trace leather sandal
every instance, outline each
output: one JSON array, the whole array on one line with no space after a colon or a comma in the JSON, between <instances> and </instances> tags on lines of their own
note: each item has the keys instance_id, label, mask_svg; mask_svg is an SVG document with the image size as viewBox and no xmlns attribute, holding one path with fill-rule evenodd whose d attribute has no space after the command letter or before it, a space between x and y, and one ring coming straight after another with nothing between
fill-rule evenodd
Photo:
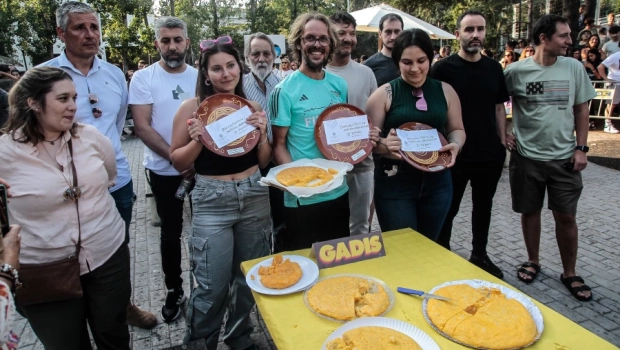
<instances>
[{"instance_id":1,"label":"leather sandal","mask_svg":"<svg viewBox=\"0 0 620 350\"><path fill-rule=\"evenodd\" d=\"M523 263L519 269L517 275L518 279L528 284L533 282L534 280L537 276L540 271L541 267L540 265L532 262L527 262ZM530 279L523 278L519 273L522 273L527 275L531 277ZM525 268L527 267L532 268L536 271L531 271Z\"/></svg>"},{"instance_id":2,"label":"leather sandal","mask_svg":"<svg viewBox=\"0 0 620 350\"><path fill-rule=\"evenodd\" d=\"M590 301L593 295L589 286L585 285L583 278L579 276L573 276L564 278L562 273L560 279L562 283L569 291L574 297L580 301ZM586 291L590 291L590 297L585 297L577 293L583 292ZM571 284L575 282L579 282L583 284L583 285L575 287Z\"/></svg>"}]
</instances>

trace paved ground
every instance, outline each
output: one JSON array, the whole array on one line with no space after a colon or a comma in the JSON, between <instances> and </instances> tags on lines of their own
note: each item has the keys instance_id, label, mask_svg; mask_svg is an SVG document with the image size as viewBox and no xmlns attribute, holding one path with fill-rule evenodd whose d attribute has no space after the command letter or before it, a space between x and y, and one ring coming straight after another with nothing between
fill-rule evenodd
<instances>
[{"instance_id":1,"label":"paved ground","mask_svg":"<svg viewBox=\"0 0 620 350\"><path fill-rule=\"evenodd\" d=\"M521 232L519 216L511 211L508 178L506 170L500 181L495 198L488 253L505 272L505 281L614 344L620 347L620 251L620 223L618 219L620 179L618 171L590 163L583 175L585 188L579 205L578 223L580 231L580 243L578 272L594 290L594 300L588 304L576 301L559 281L559 276L562 271L558 248L555 241L553 220L550 212L544 211L542 225L541 254L542 271L535 283L528 286L516 279L516 268L527 259ZM171 324L163 323L159 314L165 295L159 250L159 229L151 225L148 205L145 196L145 181L142 165L142 144L138 139L128 138L122 145L132 167L135 190L139 197L134 210L134 221L131 225L132 278L134 303L157 314L160 321L157 327L151 330L131 329L133 349L204 349L204 344L198 343L181 345L185 330L185 319L180 319ZM469 257L471 237L470 228L471 199L469 190L465 195L461 211L455 220L452 245L454 252L465 258ZM24 319L18 319L15 329L22 334L21 350L43 349ZM255 312L253 319L257 326L252 337L260 349L276 349L265 326ZM186 294L189 290L187 245L183 244L183 266ZM590 142L600 139L609 139L610 135L599 133L591 133ZM184 239L187 244L188 228L186 224L184 231ZM222 343L217 350L229 349ZM620 140L620 135L613 136Z\"/></svg>"}]
</instances>

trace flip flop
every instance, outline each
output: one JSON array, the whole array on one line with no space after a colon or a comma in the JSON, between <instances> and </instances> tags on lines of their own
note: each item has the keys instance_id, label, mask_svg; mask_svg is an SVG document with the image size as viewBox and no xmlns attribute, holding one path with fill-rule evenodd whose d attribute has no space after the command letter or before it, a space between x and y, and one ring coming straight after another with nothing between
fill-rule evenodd
<instances>
[{"instance_id":1,"label":"flip flop","mask_svg":"<svg viewBox=\"0 0 620 350\"><path fill-rule=\"evenodd\" d=\"M527 262L523 263L519 269L517 275L518 279L528 284L532 283L537 276L540 271L541 267L540 265L532 262ZM530 279L522 278L520 274L518 273L523 273L531 277ZM532 268L536 271L533 272L529 270L526 269L526 267Z\"/></svg>"},{"instance_id":2,"label":"flip flop","mask_svg":"<svg viewBox=\"0 0 620 350\"><path fill-rule=\"evenodd\" d=\"M585 297L578 294L578 292L589 291L591 292L591 288L585 284L583 279L579 276L573 276L564 278L562 273L560 279L562 283L569 291L574 297L580 301L591 301L593 293L590 293L590 297ZM579 282L583 284L583 285L575 287L571 286L575 282Z\"/></svg>"}]
</instances>

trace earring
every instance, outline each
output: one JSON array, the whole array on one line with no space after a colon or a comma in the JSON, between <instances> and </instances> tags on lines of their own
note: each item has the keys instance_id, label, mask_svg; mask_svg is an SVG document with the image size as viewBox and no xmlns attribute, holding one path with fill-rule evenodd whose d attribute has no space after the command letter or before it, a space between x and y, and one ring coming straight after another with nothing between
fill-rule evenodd
<instances>
[{"instance_id":1,"label":"earring","mask_svg":"<svg viewBox=\"0 0 620 350\"><path fill-rule=\"evenodd\" d=\"M209 86L211 85L210 81L207 79L206 78L205 83L208 87Z\"/></svg>"}]
</instances>

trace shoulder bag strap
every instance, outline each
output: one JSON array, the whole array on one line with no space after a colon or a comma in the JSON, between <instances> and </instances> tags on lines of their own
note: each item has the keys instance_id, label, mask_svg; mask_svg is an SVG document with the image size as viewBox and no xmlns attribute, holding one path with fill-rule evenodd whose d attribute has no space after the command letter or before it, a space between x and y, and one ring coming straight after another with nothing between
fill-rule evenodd
<instances>
[{"instance_id":1,"label":"shoulder bag strap","mask_svg":"<svg viewBox=\"0 0 620 350\"><path fill-rule=\"evenodd\" d=\"M72 170L73 182L73 188L79 188L77 174L74 162L73 153L72 142L71 138L68 142L69 153L71 157L70 162ZM79 254L81 249L81 230L80 217L79 212L78 199L75 199L75 203L76 207L78 223L79 236L78 241L76 245L76 258Z\"/></svg>"}]
</instances>

